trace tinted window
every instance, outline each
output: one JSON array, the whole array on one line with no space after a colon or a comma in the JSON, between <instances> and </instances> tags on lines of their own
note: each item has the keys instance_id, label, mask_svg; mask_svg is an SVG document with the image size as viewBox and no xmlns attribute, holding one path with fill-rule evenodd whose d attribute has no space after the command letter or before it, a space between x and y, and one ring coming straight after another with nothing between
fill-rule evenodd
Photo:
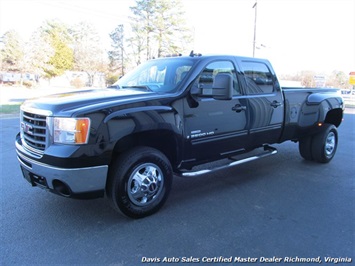
<instances>
[{"instance_id":1,"label":"tinted window","mask_svg":"<svg viewBox=\"0 0 355 266\"><path fill-rule=\"evenodd\" d=\"M237 79L236 72L233 63L229 61L218 61L216 62L210 63L210 64L206 66L204 70L202 71L197 80L198 84L198 88L200 89L200 94L203 96L211 96L212 94L212 88L215 76L219 73L227 73L232 75L233 79L234 95L238 95L240 94L240 90L239 85Z\"/></svg>"},{"instance_id":2,"label":"tinted window","mask_svg":"<svg viewBox=\"0 0 355 266\"><path fill-rule=\"evenodd\" d=\"M264 63L244 61L242 63L242 67L246 81L247 85L247 94L259 94L272 93L274 90L273 76L268 67Z\"/></svg>"}]
</instances>

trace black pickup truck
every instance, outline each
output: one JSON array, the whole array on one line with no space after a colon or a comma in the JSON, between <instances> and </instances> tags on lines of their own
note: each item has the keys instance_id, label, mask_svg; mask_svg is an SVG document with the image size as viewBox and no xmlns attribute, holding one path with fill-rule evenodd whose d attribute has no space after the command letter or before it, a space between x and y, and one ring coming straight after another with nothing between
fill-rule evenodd
<instances>
[{"instance_id":1,"label":"black pickup truck","mask_svg":"<svg viewBox=\"0 0 355 266\"><path fill-rule=\"evenodd\" d=\"M337 148L338 139L337 128L342 122L344 103L337 89L281 88L272 66L267 60L233 56L204 56L192 55L156 59L145 62L109 88L79 91L28 100L21 105L20 132L16 138L16 150L23 175L33 186L37 186L66 197L80 198L107 197L114 208L133 218L140 218L154 213L160 209L168 197L174 175L190 177L260 158L278 152L270 145L290 140L299 143L299 152L304 159L327 164L333 157Z\"/></svg>"}]
</instances>

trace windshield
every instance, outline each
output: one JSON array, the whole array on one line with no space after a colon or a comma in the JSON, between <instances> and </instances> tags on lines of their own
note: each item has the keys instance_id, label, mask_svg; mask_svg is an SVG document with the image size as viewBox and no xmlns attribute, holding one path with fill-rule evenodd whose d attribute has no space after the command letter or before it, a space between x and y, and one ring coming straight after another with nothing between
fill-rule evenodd
<instances>
[{"instance_id":1,"label":"windshield","mask_svg":"<svg viewBox=\"0 0 355 266\"><path fill-rule=\"evenodd\" d=\"M133 89L157 92L159 93L170 92L176 92L179 84L185 77L191 68L194 60L185 59L181 58L169 58L167 59L161 59L151 60L144 63L139 66L132 71L127 74L117 81L112 87L116 87L120 89Z\"/></svg>"}]
</instances>

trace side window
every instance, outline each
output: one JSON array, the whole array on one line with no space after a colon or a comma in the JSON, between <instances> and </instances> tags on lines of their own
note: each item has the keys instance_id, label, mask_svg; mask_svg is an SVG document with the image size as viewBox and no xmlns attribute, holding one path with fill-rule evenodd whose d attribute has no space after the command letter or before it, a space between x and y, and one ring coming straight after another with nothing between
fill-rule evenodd
<instances>
[{"instance_id":1,"label":"side window","mask_svg":"<svg viewBox=\"0 0 355 266\"><path fill-rule=\"evenodd\" d=\"M233 83L234 91L233 95L237 95L241 94L240 91L239 83L238 82L235 68L232 62L228 61L218 61L211 63L205 67L206 68L202 71L197 79L198 87L200 91L199 95L203 96L207 96L207 97L212 95L212 88L215 76L219 73L228 73L232 75L233 79Z\"/></svg>"},{"instance_id":2,"label":"side window","mask_svg":"<svg viewBox=\"0 0 355 266\"><path fill-rule=\"evenodd\" d=\"M242 67L246 81L247 85L247 94L263 94L272 93L274 90L273 76L266 64L258 62L242 61Z\"/></svg>"}]
</instances>

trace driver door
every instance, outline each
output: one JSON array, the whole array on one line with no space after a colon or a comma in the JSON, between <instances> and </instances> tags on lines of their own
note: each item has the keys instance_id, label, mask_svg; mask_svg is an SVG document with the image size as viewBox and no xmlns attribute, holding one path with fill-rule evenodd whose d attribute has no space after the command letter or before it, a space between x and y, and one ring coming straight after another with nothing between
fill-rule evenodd
<instances>
[{"instance_id":1,"label":"driver door","mask_svg":"<svg viewBox=\"0 0 355 266\"><path fill-rule=\"evenodd\" d=\"M233 61L224 60L226 61L216 61L207 65L197 78L194 85L198 92L193 95L196 105L189 103L187 99L184 104L184 110L185 116L184 121L186 146L185 153L185 158L189 161L194 162L209 161L218 158L232 156L244 150L248 142L248 128L247 101L241 92ZM228 73L232 75L233 79L233 96L231 100L217 100L212 97L212 86L215 78L218 73Z\"/></svg>"}]
</instances>

